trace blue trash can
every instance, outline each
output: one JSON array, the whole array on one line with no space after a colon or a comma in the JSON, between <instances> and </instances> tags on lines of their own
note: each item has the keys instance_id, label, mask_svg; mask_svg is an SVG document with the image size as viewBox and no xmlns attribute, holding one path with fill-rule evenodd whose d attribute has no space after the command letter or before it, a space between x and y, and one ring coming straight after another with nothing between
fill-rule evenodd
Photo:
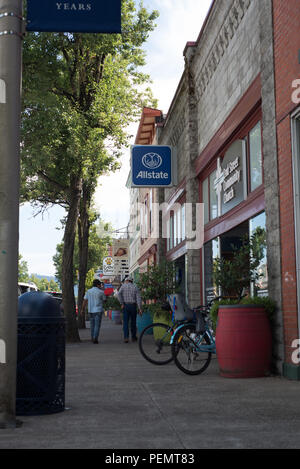
<instances>
[{"instance_id":1,"label":"blue trash can","mask_svg":"<svg viewBox=\"0 0 300 469\"><path fill-rule=\"evenodd\" d=\"M65 319L62 315L59 302L52 296L42 292L29 292L19 296L18 319L18 343L17 366L16 415L36 415L49 414L63 411L65 407Z\"/></svg>"}]
</instances>

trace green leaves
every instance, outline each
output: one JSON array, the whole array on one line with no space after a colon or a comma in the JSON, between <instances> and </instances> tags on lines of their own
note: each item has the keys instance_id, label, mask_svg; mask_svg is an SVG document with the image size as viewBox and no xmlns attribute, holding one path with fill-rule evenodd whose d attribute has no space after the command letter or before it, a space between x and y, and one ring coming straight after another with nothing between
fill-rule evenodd
<instances>
[{"instance_id":1,"label":"green leaves","mask_svg":"<svg viewBox=\"0 0 300 469\"><path fill-rule=\"evenodd\" d=\"M239 249L233 248L233 254L232 259L216 258L213 261L213 279L216 286L221 289L223 296L239 297L241 295L244 288L249 289L251 282L255 282L262 276L258 271L262 258L263 260L266 244L266 234L264 228L257 228L250 238L247 236L243 239L241 247Z\"/></svg>"},{"instance_id":2,"label":"green leaves","mask_svg":"<svg viewBox=\"0 0 300 469\"><path fill-rule=\"evenodd\" d=\"M117 161L124 146L128 145L129 137L126 129L130 123L139 117L143 105L154 105L151 90L142 86L149 81L149 77L141 72L140 67L146 62L142 46L149 34L155 27L154 21L158 15L157 11L149 12L141 5L137 9L133 0L122 0L122 22L124 34L29 33L25 37L23 51L23 102L22 125L22 181L21 200L35 200L43 204L58 203L67 207L71 181L80 178L91 181L95 186L98 177L105 172L115 170L118 166Z\"/></svg>"},{"instance_id":3,"label":"green leaves","mask_svg":"<svg viewBox=\"0 0 300 469\"><path fill-rule=\"evenodd\" d=\"M175 267L173 263L163 260L158 264L149 266L146 273L140 273L137 283L140 290L143 301L152 300L158 301L164 303L167 299L167 295L175 292L176 288L175 275Z\"/></svg>"}]
</instances>

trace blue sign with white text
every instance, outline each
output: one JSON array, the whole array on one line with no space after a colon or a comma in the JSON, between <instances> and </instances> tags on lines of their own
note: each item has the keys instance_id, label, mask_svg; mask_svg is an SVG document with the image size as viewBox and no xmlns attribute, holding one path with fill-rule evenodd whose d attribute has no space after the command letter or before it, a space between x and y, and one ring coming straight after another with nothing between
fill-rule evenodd
<instances>
[{"instance_id":1,"label":"blue sign with white text","mask_svg":"<svg viewBox=\"0 0 300 469\"><path fill-rule=\"evenodd\" d=\"M131 162L132 178L132 186L147 187L166 187L172 185L172 152L171 147L167 146L143 145L134 145L132 148Z\"/></svg>"},{"instance_id":2,"label":"blue sign with white text","mask_svg":"<svg viewBox=\"0 0 300 469\"><path fill-rule=\"evenodd\" d=\"M121 33L121 0L47 0L27 0L27 31L46 32L71 32L94 33Z\"/></svg>"}]
</instances>

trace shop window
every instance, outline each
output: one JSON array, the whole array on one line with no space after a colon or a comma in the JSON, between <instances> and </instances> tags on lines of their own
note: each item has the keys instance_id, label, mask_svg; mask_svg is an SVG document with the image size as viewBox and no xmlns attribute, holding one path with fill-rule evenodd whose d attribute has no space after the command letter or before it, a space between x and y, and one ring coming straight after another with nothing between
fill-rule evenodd
<instances>
[{"instance_id":1,"label":"shop window","mask_svg":"<svg viewBox=\"0 0 300 469\"><path fill-rule=\"evenodd\" d=\"M152 199L153 201L152 189L150 189L149 196L149 232L151 235L153 227L152 226Z\"/></svg>"},{"instance_id":2,"label":"shop window","mask_svg":"<svg viewBox=\"0 0 300 469\"><path fill-rule=\"evenodd\" d=\"M204 273L203 280L204 278L204 290L205 302L206 304L213 298L218 295L217 287L213 284L213 262L215 258L219 257L219 250L220 242L219 237L215 239L210 241L204 245L204 255L203 259Z\"/></svg>"},{"instance_id":3,"label":"shop window","mask_svg":"<svg viewBox=\"0 0 300 469\"><path fill-rule=\"evenodd\" d=\"M267 255L266 248L264 248L263 257L257 270L260 275L259 279L257 280L255 284L251 285L251 296L268 296L268 283L267 260ZM255 234L258 229L266 231L266 221L265 212L262 213L255 217L250 219L249 226L249 233L250 237Z\"/></svg>"},{"instance_id":4,"label":"shop window","mask_svg":"<svg viewBox=\"0 0 300 469\"><path fill-rule=\"evenodd\" d=\"M214 182L216 178L216 170L210 174L210 176L203 181L202 186L203 193L204 215L204 223L206 224L210 221L218 217L218 203L217 194L214 186Z\"/></svg>"},{"instance_id":5,"label":"shop window","mask_svg":"<svg viewBox=\"0 0 300 469\"><path fill-rule=\"evenodd\" d=\"M167 251L171 250L185 240L186 237L185 232L185 204L183 203L182 205L171 211L167 225Z\"/></svg>"},{"instance_id":6,"label":"shop window","mask_svg":"<svg viewBox=\"0 0 300 469\"><path fill-rule=\"evenodd\" d=\"M174 246L175 248L178 243L178 234L179 236L178 229L178 212L175 211L174 214Z\"/></svg>"},{"instance_id":7,"label":"shop window","mask_svg":"<svg viewBox=\"0 0 300 469\"><path fill-rule=\"evenodd\" d=\"M249 136L249 151L250 173L250 190L253 191L262 184L262 153L261 130L261 124L259 121L258 124L250 131Z\"/></svg>"},{"instance_id":8,"label":"shop window","mask_svg":"<svg viewBox=\"0 0 300 469\"><path fill-rule=\"evenodd\" d=\"M174 215L173 212L170 216L169 223L169 249L172 249L174 246Z\"/></svg>"},{"instance_id":9,"label":"shop window","mask_svg":"<svg viewBox=\"0 0 300 469\"><path fill-rule=\"evenodd\" d=\"M216 171L215 171L210 174L209 179L209 195L210 215L210 220L217 218L218 214L218 203L217 194L214 186L214 182L216 178Z\"/></svg>"},{"instance_id":10,"label":"shop window","mask_svg":"<svg viewBox=\"0 0 300 469\"><path fill-rule=\"evenodd\" d=\"M209 222L209 198L208 189L209 185L208 178L204 180L202 184L203 197L204 211L204 222L205 224Z\"/></svg>"},{"instance_id":11,"label":"shop window","mask_svg":"<svg viewBox=\"0 0 300 469\"><path fill-rule=\"evenodd\" d=\"M181 241L184 241L186 236L185 235L185 205L184 203L181 207Z\"/></svg>"},{"instance_id":12,"label":"shop window","mask_svg":"<svg viewBox=\"0 0 300 469\"><path fill-rule=\"evenodd\" d=\"M213 267L214 259L219 257L230 260L234 257L234 250L239 248L242 244L243 240L246 235L253 236L259 228L259 232L266 229L266 219L265 214L263 211L262 213L249 220L248 220L229 231L223 234L218 238L212 240L204 245L203 256L203 276L205 301L207 302L213 297L223 292L217 292L217 289L213 282ZM251 296L268 296L267 251L264 247L263 257L257 270L260 275L259 279L256 282L249 286Z\"/></svg>"}]
</instances>

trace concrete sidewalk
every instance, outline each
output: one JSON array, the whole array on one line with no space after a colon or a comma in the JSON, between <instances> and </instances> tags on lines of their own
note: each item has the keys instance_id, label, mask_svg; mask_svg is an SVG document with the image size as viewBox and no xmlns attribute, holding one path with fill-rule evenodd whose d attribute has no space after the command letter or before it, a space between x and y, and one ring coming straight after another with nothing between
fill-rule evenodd
<instances>
[{"instance_id":1,"label":"concrete sidewalk","mask_svg":"<svg viewBox=\"0 0 300 469\"><path fill-rule=\"evenodd\" d=\"M0 448L43 448L56 449L63 448L138 449L178 449L225 448L300 448L300 383L277 377L239 380L224 379L219 376L216 358L201 376L186 376L173 363L163 366L152 365L143 359L136 343L123 344L121 327L104 318L100 335L100 345L89 342L89 330L81 331L82 340L81 344L67 345L66 358L66 410L61 413L44 416L19 417L23 422L22 427L10 430L0 430Z\"/></svg>"}]
</instances>

